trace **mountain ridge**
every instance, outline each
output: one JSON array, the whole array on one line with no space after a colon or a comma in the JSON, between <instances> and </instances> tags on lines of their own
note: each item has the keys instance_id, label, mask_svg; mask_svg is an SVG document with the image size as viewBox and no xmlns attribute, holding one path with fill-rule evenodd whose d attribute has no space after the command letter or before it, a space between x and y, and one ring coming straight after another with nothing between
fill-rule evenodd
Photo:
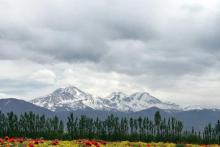
<instances>
[{"instance_id":1,"label":"mountain ridge","mask_svg":"<svg viewBox=\"0 0 220 147\"><path fill-rule=\"evenodd\" d=\"M122 92L112 92L109 96L105 97L94 96L90 94L85 92L74 86L70 86L68 87L60 88L45 96L33 99L33 100L29 101L34 104L48 109L52 111L69 111L80 110L84 109L89 108L96 110L107 111L114 111L127 112L132 111L130 112L135 112L147 109L152 107L156 107L160 109L171 111L187 111L195 109L198 109L198 107L189 106L185 108L178 105L174 103L166 102L164 102L146 92L136 92L132 94L128 95Z\"/></svg>"},{"instance_id":2,"label":"mountain ridge","mask_svg":"<svg viewBox=\"0 0 220 147\"><path fill-rule=\"evenodd\" d=\"M26 101L19 99L14 99L16 98L11 99L6 98L4 99L0 99L0 112L7 113L12 111L16 114L22 114L26 112L31 112L29 111L36 113L36 114L45 115L49 117L53 116L57 116L65 122L67 121L67 117L69 116L70 112L74 114L74 116L79 117L82 115L85 115L89 117L95 118L100 117L98 118L103 119L112 114L119 117L129 117L138 118L139 116L144 117L148 117L152 120L156 111L160 111L161 115L165 118L175 117L179 120L183 121L184 125L185 123L185 128L190 130L193 126L194 126L196 130L201 130L205 127L204 126L210 123L214 124L219 118L220 110L218 109L209 109L181 111L164 110L156 107L147 108L147 109L135 112L127 111L122 112L122 111L113 110L109 111L97 110L90 108L79 109L71 110L62 109L54 112L42 107L38 106Z\"/></svg>"}]
</instances>

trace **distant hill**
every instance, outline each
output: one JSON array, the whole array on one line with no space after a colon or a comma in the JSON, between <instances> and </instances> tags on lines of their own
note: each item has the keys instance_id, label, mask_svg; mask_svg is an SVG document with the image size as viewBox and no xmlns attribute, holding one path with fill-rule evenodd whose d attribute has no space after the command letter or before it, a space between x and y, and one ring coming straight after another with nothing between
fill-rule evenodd
<instances>
[{"instance_id":1,"label":"distant hill","mask_svg":"<svg viewBox=\"0 0 220 147\"><path fill-rule=\"evenodd\" d=\"M33 112L39 114L43 114L47 116L53 116L54 114L55 113L45 108L37 106L29 102L23 100L12 98L8 98L6 99L0 99L0 111L5 113L13 111L14 113L19 114L26 112L32 111Z\"/></svg>"}]
</instances>

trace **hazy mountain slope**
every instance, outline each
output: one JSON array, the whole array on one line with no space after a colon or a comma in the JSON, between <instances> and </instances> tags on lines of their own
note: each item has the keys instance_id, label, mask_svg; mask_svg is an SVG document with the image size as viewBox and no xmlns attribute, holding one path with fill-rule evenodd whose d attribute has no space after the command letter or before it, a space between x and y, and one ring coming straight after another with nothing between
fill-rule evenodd
<instances>
[{"instance_id":1,"label":"hazy mountain slope","mask_svg":"<svg viewBox=\"0 0 220 147\"><path fill-rule=\"evenodd\" d=\"M55 114L51 111L45 108L37 106L29 102L26 102L26 101L13 98L8 98L6 99L0 99L0 111L5 112L10 112L12 111L17 114L21 114L22 113L31 111L38 114L45 114L47 116L51 116Z\"/></svg>"}]
</instances>

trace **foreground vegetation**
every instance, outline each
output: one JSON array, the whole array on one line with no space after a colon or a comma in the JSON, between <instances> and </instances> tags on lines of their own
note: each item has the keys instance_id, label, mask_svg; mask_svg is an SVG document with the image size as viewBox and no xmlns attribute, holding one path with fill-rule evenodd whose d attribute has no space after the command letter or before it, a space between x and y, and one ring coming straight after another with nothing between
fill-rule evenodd
<instances>
[{"instance_id":1,"label":"foreground vegetation","mask_svg":"<svg viewBox=\"0 0 220 147\"><path fill-rule=\"evenodd\" d=\"M218 121L214 127L210 123L205 127L203 132L198 132L193 129L189 131L183 130L183 123L175 118L162 118L159 112L156 112L155 115L154 120L150 120L148 117L130 118L120 118L113 115L108 116L106 119L101 119L97 118L95 119L89 118L85 116L81 116L80 118L76 117L71 113L67 119L67 122L65 123L57 117L47 118L43 115L34 114L33 112L24 113L19 116L16 115L12 112L5 114L0 112L0 137L3 138L4 136L15 137L24 137L36 139L37 138L42 138L50 140L56 139L65 140L89 139L113 141L122 141L126 140L134 142L140 141L145 142L165 142L184 143L207 144L220 144L220 121Z\"/></svg>"},{"instance_id":2,"label":"foreground vegetation","mask_svg":"<svg viewBox=\"0 0 220 147\"><path fill-rule=\"evenodd\" d=\"M111 147L218 147L218 145L217 144L207 145L187 144L182 144L166 143L158 142L160 143L156 143L150 142L152 143L136 142L123 141L119 142L108 142L101 140L80 140L66 141L52 140L34 139L14 138L15 137L10 138L7 136L5 136L4 139L0 138L0 147L51 147L55 146L66 147Z\"/></svg>"}]
</instances>

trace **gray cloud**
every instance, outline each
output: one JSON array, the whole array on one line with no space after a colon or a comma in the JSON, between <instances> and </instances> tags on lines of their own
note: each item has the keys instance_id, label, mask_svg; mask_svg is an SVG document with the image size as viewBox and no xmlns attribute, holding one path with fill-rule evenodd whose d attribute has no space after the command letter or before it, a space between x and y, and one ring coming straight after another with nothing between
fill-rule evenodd
<instances>
[{"instance_id":1,"label":"gray cloud","mask_svg":"<svg viewBox=\"0 0 220 147\"><path fill-rule=\"evenodd\" d=\"M0 7L1 11L6 13L0 15L0 61L9 60L16 64L17 60L25 60L44 68L48 67L56 72L58 77L62 77L61 72L66 69L57 66L65 64L65 68L72 68L79 65L93 72L109 74L114 72L120 75L124 75L129 76L136 85L150 87L154 89L160 89L167 88L167 85L175 89L180 81L189 76L203 76L210 72L215 71L216 74L220 73L219 67L220 63L220 55L219 50L220 44L218 40L219 36L219 11L215 11L216 6L220 2L214 1L211 3L199 2L194 0L189 2L172 0L164 4L163 0L148 1L142 0L135 2L131 0L123 1L109 1L97 0L89 2L84 0L62 1L46 1L42 0L36 1L23 0L18 3L11 1L0 1ZM8 79L2 79L0 87L8 87L5 89L16 89L16 87L29 87L29 89L23 88L23 91L38 88L44 85L30 81L22 82L21 78L14 81Z\"/></svg>"},{"instance_id":2,"label":"gray cloud","mask_svg":"<svg viewBox=\"0 0 220 147\"><path fill-rule=\"evenodd\" d=\"M30 15L22 15L26 12L22 8L31 2L23 1L18 10L18 16L8 13L8 18L2 17L2 20L8 20L0 24L1 59L17 59L24 58L38 62L52 63L61 61L70 63L79 62L96 62L100 68L126 73L141 74L151 73L155 74L185 75L185 73L204 72L207 66L212 66L211 61L204 62L208 56L198 60L194 53L190 54L197 46L195 44L198 39L202 41L201 46L208 46L211 48L218 48L219 43L217 40L219 34L211 31L206 35L202 37L198 37L198 31L203 31L197 28L199 21L192 20L198 13L202 13L207 10L200 5L183 5L176 13L180 13L180 18L176 21L166 22L166 25L159 21L164 17L169 21L170 17L176 18L176 15L163 13L164 9L158 10L158 15L149 6L154 6L160 8L159 1L155 2L144 2L135 4L131 1L118 3L117 7L113 7L114 2L104 2L98 1L86 4L84 1L65 2L60 5L51 6L47 9L40 8L40 6L46 7L50 4L41 1L35 6L38 8L33 8L34 5L30 5ZM194 14L194 8L199 8L195 15L186 22L187 26L181 24L187 15L181 15L185 8ZM135 45L135 41L144 43L141 49L137 49ZM196 48L197 52L202 52L202 48ZM130 43L129 40L134 41L134 45ZM145 6L150 10L144 11ZM9 3L12 9L14 5ZM167 3L167 7L172 6ZM136 12L131 10L136 8ZM18 18L23 16L25 19ZM191 27L187 25L191 23ZM14 17L18 17L16 20ZM113 41L113 47L111 44Z\"/></svg>"},{"instance_id":3,"label":"gray cloud","mask_svg":"<svg viewBox=\"0 0 220 147\"><path fill-rule=\"evenodd\" d=\"M49 85L47 84L35 81L28 80L22 79L18 80L2 79L0 81L0 85L1 89L0 91L1 93L5 93L15 95L23 95L29 92L33 92L37 90L41 90L48 87Z\"/></svg>"},{"instance_id":4,"label":"gray cloud","mask_svg":"<svg viewBox=\"0 0 220 147\"><path fill-rule=\"evenodd\" d=\"M110 40L125 39L146 40L151 39L155 34L152 26L153 25L142 20L143 18L137 14L129 11L129 9L120 7L114 9L113 6L108 6L108 1L103 5L108 7L106 8L98 6L103 3L101 2L93 3L79 9L71 9L67 11L63 11L64 7L71 8L72 5L74 8L78 5L83 6L85 2L79 3L65 3L60 7L53 6L48 9L37 9L30 10L30 14L32 14L31 22L27 21L31 19L27 16L27 20L23 20L19 23L9 24L7 23L11 23L10 19L0 26L0 35L2 49L3 51L0 56L3 58L25 58L36 61L36 59L43 58L39 61L47 61L51 64L51 60L55 62L58 60L66 62L73 62L77 61L82 62L87 61L98 62L109 50L105 43ZM16 55L10 54L9 55L8 50L14 50ZM18 15L22 18L23 11ZM44 5L39 2L39 6ZM46 55L49 59L44 59ZM122 13L118 12L120 9Z\"/></svg>"},{"instance_id":5,"label":"gray cloud","mask_svg":"<svg viewBox=\"0 0 220 147\"><path fill-rule=\"evenodd\" d=\"M198 45L199 47L204 49L206 51L212 53L219 53L220 49L220 40L219 42L220 34L220 27L219 29L220 21L220 16L217 22L216 21L212 22L215 23L208 28L208 29L203 32L201 32L202 36L202 37L198 39Z\"/></svg>"}]
</instances>

